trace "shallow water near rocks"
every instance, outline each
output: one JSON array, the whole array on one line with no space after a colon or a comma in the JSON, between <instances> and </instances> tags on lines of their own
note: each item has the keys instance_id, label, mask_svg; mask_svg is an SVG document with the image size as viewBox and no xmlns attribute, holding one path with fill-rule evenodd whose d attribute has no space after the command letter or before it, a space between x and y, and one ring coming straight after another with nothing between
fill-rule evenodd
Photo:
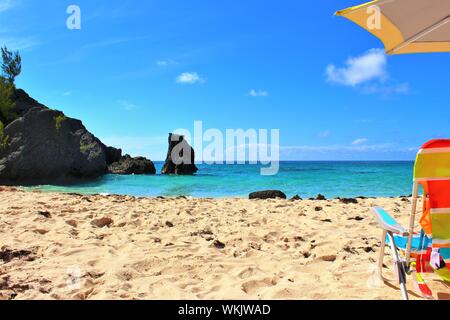
<instances>
[{"instance_id":1,"label":"shallow water near rocks","mask_svg":"<svg viewBox=\"0 0 450 320\"><path fill-rule=\"evenodd\" d=\"M355 197L359 196L374 197L385 197L407 195L411 194L413 169L414 163L405 161L397 162L379 161L375 162L281 162L279 174L272 176L260 176L261 165L198 165L199 173L194 176L165 176L161 175L149 176L129 176L107 175L100 179L90 182L68 186L41 186L30 188L46 191L71 192L86 194L113 194L139 196L183 196L221 198L228 197L247 197L249 193L260 190L277 189L282 191L291 197L297 194L304 198L314 197L321 193L328 198L339 197ZM162 169L163 162L156 162L158 172Z\"/></svg>"}]
</instances>

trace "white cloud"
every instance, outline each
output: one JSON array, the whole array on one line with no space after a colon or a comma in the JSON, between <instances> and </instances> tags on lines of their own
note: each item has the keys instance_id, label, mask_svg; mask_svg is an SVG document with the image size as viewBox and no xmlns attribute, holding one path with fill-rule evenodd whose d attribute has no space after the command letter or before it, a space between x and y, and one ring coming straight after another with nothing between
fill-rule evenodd
<instances>
[{"instance_id":1,"label":"white cloud","mask_svg":"<svg viewBox=\"0 0 450 320\"><path fill-rule=\"evenodd\" d=\"M137 107L136 105L126 100L120 100L118 101L119 105L125 110L128 111L133 111L138 108Z\"/></svg>"},{"instance_id":2,"label":"white cloud","mask_svg":"<svg viewBox=\"0 0 450 320\"><path fill-rule=\"evenodd\" d=\"M67 91L62 94L64 96L71 96L72 94L72 92L71 91Z\"/></svg>"},{"instance_id":3,"label":"white cloud","mask_svg":"<svg viewBox=\"0 0 450 320\"><path fill-rule=\"evenodd\" d=\"M330 136L331 134L332 133L328 130L321 132L317 135L322 138L326 138Z\"/></svg>"},{"instance_id":4,"label":"white cloud","mask_svg":"<svg viewBox=\"0 0 450 320\"><path fill-rule=\"evenodd\" d=\"M202 83L206 81L204 78L200 77L198 73L196 72L185 72L178 76L176 80L177 83L185 84L189 84Z\"/></svg>"},{"instance_id":5,"label":"white cloud","mask_svg":"<svg viewBox=\"0 0 450 320\"><path fill-rule=\"evenodd\" d=\"M410 87L408 83L402 83L402 84L383 86L385 85L380 85L376 84L368 85L363 87L361 92L364 94L381 94L382 96L387 97L394 94L408 94L410 91Z\"/></svg>"},{"instance_id":6,"label":"white cloud","mask_svg":"<svg viewBox=\"0 0 450 320\"><path fill-rule=\"evenodd\" d=\"M366 138L361 138L354 140L352 144L353 145L362 145L368 142L368 139Z\"/></svg>"},{"instance_id":7,"label":"white cloud","mask_svg":"<svg viewBox=\"0 0 450 320\"><path fill-rule=\"evenodd\" d=\"M114 38L106 39L84 45L80 48L84 49L91 49L107 47L114 46L131 42L146 40L150 39L150 36L135 36L137 37L121 38Z\"/></svg>"},{"instance_id":8,"label":"white cloud","mask_svg":"<svg viewBox=\"0 0 450 320\"><path fill-rule=\"evenodd\" d=\"M321 153L341 151L354 152L380 152L397 151L401 151L393 147L395 146L391 143L382 143L384 144L360 145L339 145L317 146L310 146L306 145L300 146L289 146L279 148L282 150L286 150L304 152L316 152Z\"/></svg>"},{"instance_id":9,"label":"white cloud","mask_svg":"<svg viewBox=\"0 0 450 320\"><path fill-rule=\"evenodd\" d=\"M0 13L8 10L12 8L15 4L13 0L0 0Z\"/></svg>"},{"instance_id":10,"label":"white cloud","mask_svg":"<svg viewBox=\"0 0 450 320\"><path fill-rule=\"evenodd\" d=\"M413 160L417 151L417 148L405 147L400 146L394 143L382 143L378 144L348 145L337 144L333 145L316 146L310 145L288 146L280 147L280 157L284 160L306 160L310 161L319 160L325 160L323 161L333 160Z\"/></svg>"},{"instance_id":11,"label":"white cloud","mask_svg":"<svg viewBox=\"0 0 450 320\"><path fill-rule=\"evenodd\" d=\"M249 96L256 97L266 97L270 94L266 91L262 90L256 90L252 89L248 94Z\"/></svg>"},{"instance_id":12,"label":"white cloud","mask_svg":"<svg viewBox=\"0 0 450 320\"><path fill-rule=\"evenodd\" d=\"M1 44L6 46L11 50L25 50L35 46L39 44L39 43L36 39L31 37L21 38L16 38L10 37L4 38L0 36L0 42Z\"/></svg>"},{"instance_id":13,"label":"white cloud","mask_svg":"<svg viewBox=\"0 0 450 320\"><path fill-rule=\"evenodd\" d=\"M369 141L366 139L361 139L359 140L366 140L359 144L345 145L335 145L315 146L309 145L287 146L279 146L280 151L314 152L320 153L335 152L381 152L398 151L405 152L413 150L412 148L400 148L396 147L393 143L384 143L367 145L362 143ZM249 145L242 145L237 147L232 147L228 150L233 150L244 147L249 147ZM258 146L264 146L269 148L273 145L269 144L258 144Z\"/></svg>"},{"instance_id":14,"label":"white cloud","mask_svg":"<svg viewBox=\"0 0 450 320\"><path fill-rule=\"evenodd\" d=\"M166 59L164 60L158 60L156 61L156 65L159 67L167 67L172 65L176 65L179 63L175 61L170 59Z\"/></svg>"},{"instance_id":15,"label":"white cloud","mask_svg":"<svg viewBox=\"0 0 450 320\"><path fill-rule=\"evenodd\" d=\"M371 49L366 53L358 57L350 57L346 62L344 67L337 67L332 64L328 65L326 71L327 77L329 82L352 87L374 80L383 81L389 77L386 68L387 60L384 51L380 49Z\"/></svg>"}]
</instances>

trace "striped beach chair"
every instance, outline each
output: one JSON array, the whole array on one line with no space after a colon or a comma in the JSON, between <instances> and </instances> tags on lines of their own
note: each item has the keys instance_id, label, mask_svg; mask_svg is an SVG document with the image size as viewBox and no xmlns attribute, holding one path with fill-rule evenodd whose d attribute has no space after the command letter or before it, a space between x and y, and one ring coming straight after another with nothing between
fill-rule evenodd
<instances>
[{"instance_id":1,"label":"striped beach chair","mask_svg":"<svg viewBox=\"0 0 450 320\"><path fill-rule=\"evenodd\" d=\"M403 298L408 300L408 293L406 287L407 275L411 275L417 290L424 298L432 298L432 292L423 280L422 273L435 272L445 281L450 283L450 139L446 140L433 140L423 145L417 156L414 169L414 179L412 205L409 227L407 230L398 223L382 208L372 208L375 216L383 230L382 243L379 264L379 275L382 281L386 281L382 273L386 245L390 247ZM423 209L420 219L421 233L414 234L416 220L419 192L423 192Z\"/></svg>"}]
</instances>

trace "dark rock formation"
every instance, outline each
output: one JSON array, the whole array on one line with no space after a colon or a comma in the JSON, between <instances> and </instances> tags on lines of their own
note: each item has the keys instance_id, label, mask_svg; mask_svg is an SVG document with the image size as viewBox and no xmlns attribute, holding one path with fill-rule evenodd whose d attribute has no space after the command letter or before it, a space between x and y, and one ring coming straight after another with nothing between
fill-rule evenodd
<instances>
[{"instance_id":1,"label":"dark rock formation","mask_svg":"<svg viewBox=\"0 0 450 320\"><path fill-rule=\"evenodd\" d=\"M156 170L153 162L143 157L132 158L130 155L126 155L118 161L113 163L108 166L108 173L115 174L125 175L138 174L156 174Z\"/></svg>"},{"instance_id":2,"label":"dark rock formation","mask_svg":"<svg viewBox=\"0 0 450 320\"><path fill-rule=\"evenodd\" d=\"M12 99L15 103L13 113L17 119L6 125L3 132L8 139L7 144L0 149L0 184L14 185L19 184L23 185L30 184L54 184L75 182L82 179L93 179L104 175L107 171L107 166L122 160L122 151L105 145L85 128L81 121L66 117L62 112L50 109L30 97L25 91L19 89L14 92Z\"/></svg>"},{"instance_id":3,"label":"dark rock formation","mask_svg":"<svg viewBox=\"0 0 450 320\"><path fill-rule=\"evenodd\" d=\"M256 192L250 194L249 197L249 199L253 200L254 199L275 199L279 198L283 199L287 199L287 198L286 194L278 190L268 190L264 191Z\"/></svg>"},{"instance_id":4,"label":"dark rock formation","mask_svg":"<svg viewBox=\"0 0 450 320\"><path fill-rule=\"evenodd\" d=\"M106 156L103 144L84 127L81 121L65 117L62 112L41 108L32 108L22 117L9 124L4 130L5 134L9 137L9 146L0 151L0 183L36 183L63 182L73 179L96 178L104 174L106 169Z\"/></svg>"},{"instance_id":5,"label":"dark rock formation","mask_svg":"<svg viewBox=\"0 0 450 320\"><path fill-rule=\"evenodd\" d=\"M111 147L104 146L105 154L106 152L106 157L107 165L114 164L112 163L119 162L122 158L122 150Z\"/></svg>"},{"instance_id":6,"label":"dark rock formation","mask_svg":"<svg viewBox=\"0 0 450 320\"><path fill-rule=\"evenodd\" d=\"M169 134L169 145L167 157L164 165L162 170L162 174L190 175L195 174L198 170L195 164L195 153L192 147L185 140L183 136L173 134Z\"/></svg>"},{"instance_id":7,"label":"dark rock formation","mask_svg":"<svg viewBox=\"0 0 450 320\"><path fill-rule=\"evenodd\" d=\"M49 109L47 107L42 104L41 104L29 96L24 90L20 89L16 89L13 94L12 99L15 104L15 106L12 112L19 117L21 117L25 115L28 111L34 108L47 109Z\"/></svg>"}]
</instances>

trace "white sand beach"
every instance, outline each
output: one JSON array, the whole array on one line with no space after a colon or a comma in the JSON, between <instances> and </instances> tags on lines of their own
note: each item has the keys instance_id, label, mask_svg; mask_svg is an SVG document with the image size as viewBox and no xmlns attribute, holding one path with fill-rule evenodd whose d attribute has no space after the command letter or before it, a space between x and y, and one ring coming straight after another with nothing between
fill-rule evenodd
<instances>
[{"instance_id":1,"label":"white sand beach","mask_svg":"<svg viewBox=\"0 0 450 320\"><path fill-rule=\"evenodd\" d=\"M406 224L410 203L408 199L394 198L358 199L359 204L344 204L338 200L314 201L223 199L155 198L138 198L126 196L88 196L24 191L5 187L0 190L0 299L401 299L400 293L394 281L386 285L380 284L375 275L381 232L369 211L372 206L383 206L402 222ZM439 281L429 280L436 298L444 299L449 297L449 288ZM392 272L386 274L393 278Z\"/></svg>"}]
</instances>

